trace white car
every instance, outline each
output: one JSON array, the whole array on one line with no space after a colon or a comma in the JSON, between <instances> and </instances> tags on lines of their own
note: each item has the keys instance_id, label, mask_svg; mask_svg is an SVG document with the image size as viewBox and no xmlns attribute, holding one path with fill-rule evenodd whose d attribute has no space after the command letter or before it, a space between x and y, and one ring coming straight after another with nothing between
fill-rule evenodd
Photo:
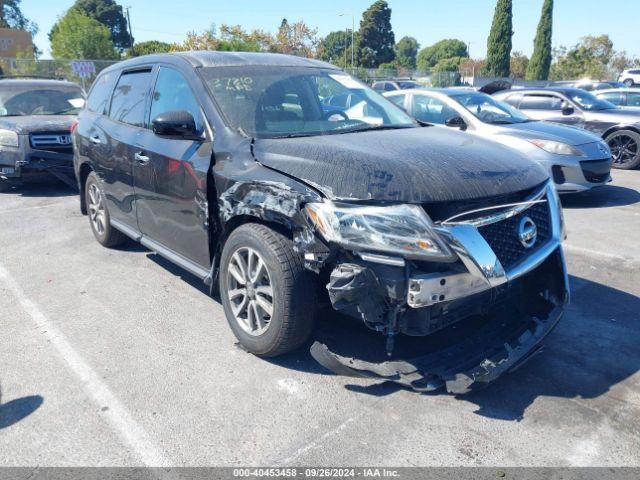
<instances>
[{"instance_id":1,"label":"white car","mask_svg":"<svg viewBox=\"0 0 640 480\"><path fill-rule=\"evenodd\" d=\"M583 129L547 122L533 120L515 108L488 95L471 89L450 88L446 89L418 89L384 93L391 102L404 109L418 121L435 125L458 128L472 134L492 140L517 150L546 168L560 193L585 191L611 182L610 172L612 161L610 148L601 138Z\"/></svg>"},{"instance_id":2,"label":"white car","mask_svg":"<svg viewBox=\"0 0 640 480\"><path fill-rule=\"evenodd\" d=\"M618 81L622 82L629 87L630 87L636 84L640 85L640 69L629 69L623 71L619 76Z\"/></svg>"}]
</instances>

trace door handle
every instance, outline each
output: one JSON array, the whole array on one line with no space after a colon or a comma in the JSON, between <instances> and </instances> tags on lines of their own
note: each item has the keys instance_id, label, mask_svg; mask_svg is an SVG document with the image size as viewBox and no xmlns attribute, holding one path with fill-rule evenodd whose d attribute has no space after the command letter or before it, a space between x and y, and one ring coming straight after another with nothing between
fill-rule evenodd
<instances>
[{"instance_id":1,"label":"door handle","mask_svg":"<svg viewBox=\"0 0 640 480\"><path fill-rule=\"evenodd\" d=\"M145 165L150 162L150 158L148 156L144 155L144 152L136 152L134 156L135 160L141 165Z\"/></svg>"},{"instance_id":2,"label":"door handle","mask_svg":"<svg viewBox=\"0 0 640 480\"><path fill-rule=\"evenodd\" d=\"M102 142L99 136L97 135L93 135L95 136L90 137L90 141L94 144L101 144Z\"/></svg>"}]
</instances>

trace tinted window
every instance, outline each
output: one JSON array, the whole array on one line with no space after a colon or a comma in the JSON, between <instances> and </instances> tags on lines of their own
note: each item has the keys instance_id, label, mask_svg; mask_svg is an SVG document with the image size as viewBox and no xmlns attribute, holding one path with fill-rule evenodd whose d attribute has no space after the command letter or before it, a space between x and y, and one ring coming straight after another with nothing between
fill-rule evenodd
<instances>
[{"instance_id":1,"label":"tinted window","mask_svg":"<svg viewBox=\"0 0 640 480\"><path fill-rule=\"evenodd\" d=\"M120 77L113 94L109 116L114 120L130 124L136 126L144 126L145 103L146 95L151 76L151 70L145 71L140 71L124 73Z\"/></svg>"},{"instance_id":2,"label":"tinted window","mask_svg":"<svg viewBox=\"0 0 640 480\"><path fill-rule=\"evenodd\" d=\"M503 99L502 100L512 106L517 108L523 96L522 94L516 93L517 94L513 94L509 95Z\"/></svg>"},{"instance_id":3,"label":"tinted window","mask_svg":"<svg viewBox=\"0 0 640 480\"><path fill-rule=\"evenodd\" d=\"M459 116L455 110L448 106L441 100L429 97L425 95L414 95L411 114L417 119L424 122L436 124L444 124L448 119Z\"/></svg>"},{"instance_id":4,"label":"tinted window","mask_svg":"<svg viewBox=\"0 0 640 480\"><path fill-rule=\"evenodd\" d=\"M562 109L562 102L561 98L553 96L543 95L525 95L520 105L520 109L552 110L558 110L558 111Z\"/></svg>"},{"instance_id":5,"label":"tinted window","mask_svg":"<svg viewBox=\"0 0 640 480\"><path fill-rule=\"evenodd\" d=\"M511 124L527 122L530 119L520 111L505 102L501 102L486 94L478 92L455 95L450 97L463 106L478 119L485 123L494 124Z\"/></svg>"},{"instance_id":6,"label":"tinted window","mask_svg":"<svg viewBox=\"0 0 640 480\"><path fill-rule=\"evenodd\" d=\"M640 74L640 70L630 70L629 73L635 75Z\"/></svg>"},{"instance_id":7,"label":"tinted window","mask_svg":"<svg viewBox=\"0 0 640 480\"><path fill-rule=\"evenodd\" d=\"M387 98L393 103L398 106L402 108L404 108L405 95L404 94L402 95L396 95L388 97Z\"/></svg>"},{"instance_id":8,"label":"tinted window","mask_svg":"<svg viewBox=\"0 0 640 480\"><path fill-rule=\"evenodd\" d=\"M109 72L98 77L94 83L90 92L87 102L87 110L101 114L104 113L110 97L116 75L115 72Z\"/></svg>"},{"instance_id":9,"label":"tinted window","mask_svg":"<svg viewBox=\"0 0 640 480\"><path fill-rule=\"evenodd\" d=\"M629 92L628 94L627 92L627 105L636 107L640 106L640 93L633 93Z\"/></svg>"},{"instance_id":10,"label":"tinted window","mask_svg":"<svg viewBox=\"0 0 640 480\"><path fill-rule=\"evenodd\" d=\"M611 92L607 92L609 93L599 94L598 97L608 101L614 104L615 105L622 105L623 103L623 96L621 93Z\"/></svg>"},{"instance_id":11,"label":"tinted window","mask_svg":"<svg viewBox=\"0 0 640 480\"><path fill-rule=\"evenodd\" d=\"M397 89L395 85L393 83L387 82L385 85L384 90L387 91L394 91Z\"/></svg>"},{"instance_id":12,"label":"tinted window","mask_svg":"<svg viewBox=\"0 0 640 480\"><path fill-rule=\"evenodd\" d=\"M179 72L169 68L161 67L155 85L152 100L150 118L152 120L159 115L170 111L183 110L188 111L194 117L198 131L202 130L203 125L200 107L187 82Z\"/></svg>"},{"instance_id":13,"label":"tinted window","mask_svg":"<svg viewBox=\"0 0 640 480\"><path fill-rule=\"evenodd\" d=\"M387 85L383 82L377 82L373 84L372 88L376 91L380 92L385 90L385 85Z\"/></svg>"}]
</instances>

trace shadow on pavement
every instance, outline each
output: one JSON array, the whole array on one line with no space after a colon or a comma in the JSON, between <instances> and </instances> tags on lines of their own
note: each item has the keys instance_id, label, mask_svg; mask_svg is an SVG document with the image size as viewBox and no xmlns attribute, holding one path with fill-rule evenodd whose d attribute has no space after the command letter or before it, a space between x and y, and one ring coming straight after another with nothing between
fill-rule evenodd
<instances>
[{"instance_id":1,"label":"shadow on pavement","mask_svg":"<svg viewBox=\"0 0 640 480\"><path fill-rule=\"evenodd\" d=\"M0 199L2 195L11 194L17 194L23 197L61 197L74 196L78 195L77 189L73 189L69 186L55 178L47 178L22 184L0 187Z\"/></svg>"},{"instance_id":2,"label":"shadow on pavement","mask_svg":"<svg viewBox=\"0 0 640 480\"><path fill-rule=\"evenodd\" d=\"M41 406L44 400L42 396L38 395L33 395L12 400L4 404L0 403L0 430L12 426L25 418L31 414Z\"/></svg>"},{"instance_id":3,"label":"shadow on pavement","mask_svg":"<svg viewBox=\"0 0 640 480\"><path fill-rule=\"evenodd\" d=\"M595 398L608 392L611 388L640 371L640 298L622 291L578 277L571 277L573 300L559 325L546 341L544 350L516 371L506 375L486 388L457 398L477 405L476 414L499 420L519 421L523 418L526 410L538 397L545 396L568 398ZM332 318L325 317L314 333L315 339L326 342L331 350L346 356L368 357L377 356L383 360L384 337L356 322L333 313ZM312 359L307 349L269 361L283 367L312 373L330 374ZM347 389L356 393L380 396L392 394L403 388L393 383L372 381L370 385L345 385ZM428 344L426 338L398 337L397 356ZM441 391L423 395L426 401L432 395L445 394Z\"/></svg>"},{"instance_id":4,"label":"shadow on pavement","mask_svg":"<svg viewBox=\"0 0 640 480\"><path fill-rule=\"evenodd\" d=\"M571 209L602 208L624 206L632 205L640 202L640 192L626 187L612 185L608 185L585 192L573 194L561 195L561 202L564 208Z\"/></svg>"}]
</instances>

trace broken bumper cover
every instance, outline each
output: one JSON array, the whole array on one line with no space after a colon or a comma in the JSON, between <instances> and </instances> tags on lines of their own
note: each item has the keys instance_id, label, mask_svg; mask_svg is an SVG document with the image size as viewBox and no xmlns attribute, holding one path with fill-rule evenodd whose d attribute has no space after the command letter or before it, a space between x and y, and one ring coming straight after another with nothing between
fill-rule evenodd
<instances>
[{"instance_id":1,"label":"broken bumper cover","mask_svg":"<svg viewBox=\"0 0 640 480\"><path fill-rule=\"evenodd\" d=\"M4 148L0 154L0 175L3 179L10 180L15 180L28 179L28 177L54 172L60 174L74 176L73 161L73 154L58 152L53 152L28 148L26 151L22 148Z\"/></svg>"},{"instance_id":2,"label":"broken bumper cover","mask_svg":"<svg viewBox=\"0 0 640 480\"><path fill-rule=\"evenodd\" d=\"M465 394L492 382L502 375L519 367L541 349L543 340L553 329L562 317L563 309L560 305L552 310L546 319L532 318L527 328L514 338L506 339L501 336L501 328L494 331L490 328L478 330L469 338L446 349L408 360L401 360L376 363L340 356L330 351L326 345L316 342L311 348L311 353L315 360L334 373L344 376L375 379L394 382L421 392L435 391L443 387L451 394ZM477 351L476 355L467 356L469 351ZM477 343L483 343L483 348L478 350ZM480 352L493 352L488 357Z\"/></svg>"}]
</instances>

